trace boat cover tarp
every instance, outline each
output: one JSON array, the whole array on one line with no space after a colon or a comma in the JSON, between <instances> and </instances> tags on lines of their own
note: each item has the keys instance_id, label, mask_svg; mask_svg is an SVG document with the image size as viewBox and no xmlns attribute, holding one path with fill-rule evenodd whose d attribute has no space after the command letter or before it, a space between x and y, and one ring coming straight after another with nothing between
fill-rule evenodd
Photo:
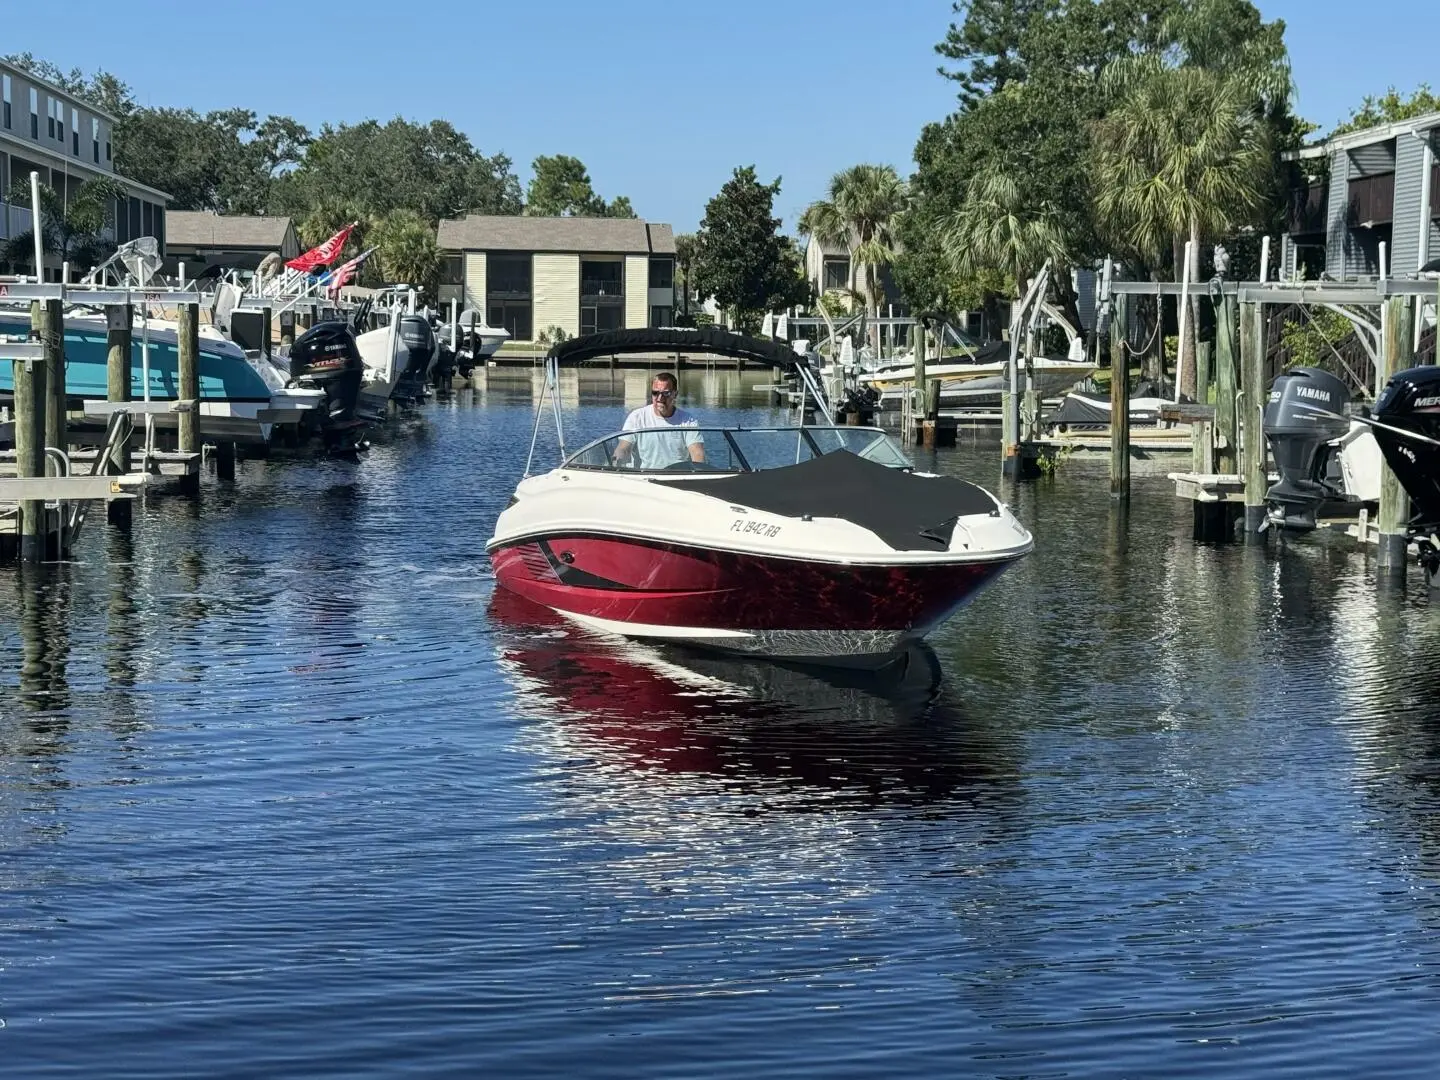
<instances>
[{"instance_id":1,"label":"boat cover tarp","mask_svg":"<svg viewBox=\"0 0 1440 1080\"><path fill-rule=\"evenodd\" d=\"M842 449L790 466L720 477L651 481L703 494L736 505L794 518L806 516L844 519L870 531L894 550L947 551L958 517L999 512L997 502L980 487L950 476L924 477L888 467Z\"/></svg>"},{"instance_id":2,"label":"boat cover tarp","mask_svg":"<svg viewBox=\"0 0 1440 1080\"><path fill-rule=\"evenodd\" d=\"M1108 397L1077 392L1073 392L1066 395L1059 406L1044 415L1043 423L1048 426L1064 425L1067 429L1108 428L1111 422L1111 414ZM1159 423L1160 415L1157 407L1132 402L1129 411L1129 417L1132 424L1151 425Z\"/></svg>"},{"instance_id":3,"label":"boat cover tarp","mask_svg":"<svg viewBox=\"0 0 1440 1080\"><path fill-rule=\"evenodd\" d=\"M549 354L562 366L625 353L648 352L676 352L705 353L749 360L788 371L805 362L786 342L746 336L712 326L693 328L649 328L604 331L567 340L552 347Z\"/></svg>"}]
</instances>

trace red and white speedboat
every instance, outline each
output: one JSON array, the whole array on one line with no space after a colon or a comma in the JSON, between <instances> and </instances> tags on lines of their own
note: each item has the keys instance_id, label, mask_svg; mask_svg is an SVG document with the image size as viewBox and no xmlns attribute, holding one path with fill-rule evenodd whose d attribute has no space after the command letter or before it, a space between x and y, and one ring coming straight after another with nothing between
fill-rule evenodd
<instances>
[{"instance_id":1,"label":"red and white speedboat","mask_svg":"<svg viewBox=\"0 0 1440 1080\"><path fill-rule=\"evenodd\" d=\"M671 431L617 433L584 446L551 472L523 479L487 545L499 585L583 623L620 634L801 661L880 667L951 616L1034 545L1030 534L992 494L956 478L914 472L893 438L876 428L802 426L790 428L698 428L706 458L641 469L646 447L617 456L620 441L663 437ZM806 359L779 344L706 328L608 332L566 342L551 351L549 388L560 365L626 351L719 353L792 369L821 403L816 415L830 414Z\"/></svg>"}]
</instances>

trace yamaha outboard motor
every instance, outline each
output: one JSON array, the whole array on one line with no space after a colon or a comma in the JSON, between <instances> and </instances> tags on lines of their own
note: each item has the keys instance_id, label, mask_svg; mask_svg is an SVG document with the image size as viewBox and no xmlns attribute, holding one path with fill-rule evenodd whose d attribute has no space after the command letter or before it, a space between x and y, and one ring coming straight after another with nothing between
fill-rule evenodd
<instances>
[{"instance_id":1,"label":"yamaha outboard motor","mask_svg":"<svg viewBox=\"0 0 1440 1080\"><path fill-rule=\"evenodd\" d=\"M1410 497L1412 512L1410 527L1421 546L1422 562L1427 558L1427 545L1432 555L1435 550L1434 534L1440 531L1440 366L1421 366L1402 371L1391 377L1378 399L1373 414L1373 433L1388 465Z\"/></svg>"},{"instance_id":2,"label":"yamaha outboard motor","mask_svg":"<svg viewBox=\"0 0 1440 1080\"><path fill-rule=\"evenodd\" d=\"M1328 478L1334 442L1348 433L1349 419L1342 414L1351 394L1341 380L1318 368L1298 367L1282 374L1273 382L1263 417L1263 431L1269 443L1281 479L1267 491L1269 524L1295 531L1307 531L1316 528L1316 511L1325 500L1345 498L1342 489Z\"/></svg>"},{"instance_id":3,"label":"yamaha outboard motor","mask_svg":"<svg viewBox=\"0 0 1440 1080\"><path fill-rule=\"evenodd\" d=\"M435 358L438 344L437 339L427 319L419 315L411 314L400 317L396 338L396 366L402 372L391 395L394 399L413 401L423 397L427 385L430 368Z\"/></svg>"},{"instance_id":4,"label":"yamaha outboard motor","mask_svg":"<svg viewBox=\"0 0 1440 1080\"><path fill-rule=\"evenodd\" d=\"M316 324L293 343L289 354L291 379L300 385L324 390L326 394L325 415L321 433L328 449L352 450L356 448L363 422L357 417L356 410L363 377L363 362L350 323L342 321L329 321Z\"/></svg>"}]
</instances>

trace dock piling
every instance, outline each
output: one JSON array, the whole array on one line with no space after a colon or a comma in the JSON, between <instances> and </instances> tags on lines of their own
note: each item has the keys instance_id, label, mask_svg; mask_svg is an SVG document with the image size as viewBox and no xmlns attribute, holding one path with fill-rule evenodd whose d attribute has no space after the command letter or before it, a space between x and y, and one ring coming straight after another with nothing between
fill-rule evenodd
<instances>
[{"instance_id":1,"label":"dock piling","mask_svg":"<svg viewBox=\"0 0 1440 1080\"><path fill-rule=\"evenodd\" d=\"M1127 501L1130 496L1129 373L1128 323L1129 297L1122 293L1114 296L1110 330L1111 386L1111 439L1109 469L1111 498Z\"/></svg>"},{"instance_id":2,"label":"dock piling","mask_svg":"<svg viewBox=\"0 0 1440 1080\"><path fill-rule=\"evenodd\" d=\"M130 402L132 398L132 338L133 306L126 304L106 305L107 331L107 399L111 402ZM131 500L118 499L107 501L107 520L114 526L127 529L132 523ZM130 472L130 456L128 439L116 444L107 469L111 475L122 475Z\"/></svg>"},{"instance_id":3,"label":"dock piling","mask_svg":"<svg viewBox=\"0 0 1440 1080\"><path fill-rule=\"evenodd\" d=\"M15 418L14 423L16 458L16 473L19 478L43 477L45 468L45 364L43 359L17 359L13 361L13 377ZM20 513L19 556L21 563L38 563L44 560L46 545L46 508L43 500L26 500L19 503Z\"/></svg>"},{"instance_id":4,"label":"dock piling","mask_svg":"<svg viewBox=\"0 0 1440 1080\"><path fill-rule=\"evenodd\" d=\"M44 301L40 333L44 353L45 383L44 390L44 446L52 446L67 454L69 450L66 416L66 394L63 309L59 298ZM47 459L45 472L50 475L59 475L59 464L52 459Z\"/></svg>"},{"instance_id":5,"label":"dock piling","mask_svg":"<svg viewBox=\"0 0 1440 1080\"><path fill-rule=\"evenodd\" d=\"M1408 540L1407 531L1410 509L1408 496L1388 464L1382 464L1380 496L1377 518L1378 535L1377 570L1381 577L1403 579L1406 573ZM1392 296L1385 300L1384 337L1380 369L1377 375L1377 394L1394 374L1413 365L1414 349L1414 300L1408 296Z\"/></svg>"},{"instance_id":6,"label":"dock piling","mask_svg":"<svg viewBox=\"0 0 1440 1080\"><path fill-rule=\"evenodd\" d=\"M1236 300L1233 294L1225 294L1217 299L1215 306L1216 329L1215 346L1215 421L1216 473L1233 475L1239 471L1238 454L1236 399L1239 381L1238 376Z\"/></svg>"},{"instance_id":7,"label":"dock piling","mask_svg":"<svg viewBox=\"0 0 1440 1080\"><path fill-rule=\"evenodd\" d=\"M1262 530L1266 520L1267 450L1262 428L1263 409L1266 401L1264 336L1265 326L1261 306L1253 301L1244 301L1239 308L1241 382L1243 389L1238 418L1243 440L1243 469L1245 496L1245 530L1247 543L1264 540Z\"/></svg>"},{"instance_id":8,"label":"dock piling","mask_svg":"<svg viewBox=\"0 0 1440 1080\"><path fill-rule=\"evenodd\" d=\"M200 397L199 386L198 303L180 304L178 315L178 394L180 410L178 420L178 448L181 453L198 455L200 451L199 424ZM198 491L199 472L188 472L182 481L182 487L192 494Z\"/></svg>"}]
</instances>

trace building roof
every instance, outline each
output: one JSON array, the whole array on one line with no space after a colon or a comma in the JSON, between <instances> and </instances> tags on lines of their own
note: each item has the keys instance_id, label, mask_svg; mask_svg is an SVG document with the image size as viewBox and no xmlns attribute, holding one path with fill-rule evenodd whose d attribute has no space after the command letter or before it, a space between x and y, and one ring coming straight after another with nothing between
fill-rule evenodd
<instances>
[{"instance_id":1,"label":"building roof","mask_svg":"<svg viewBox=\"0 0 1440 1080\"><path fill-rule=\"evenodd\" d=\"M468 215L462 219L442 220L439 225L438 246L443 250L603 253L641 254L673 254L675 250L673 230L669 224L650 223L637 219Z\"/></svg>"},{"instance_id":2,"label":"building roof","mask_svg":"<svg viewBox=\"0 0 1440 1080\"><path fill-rule=\"evenodd\" d=\"M255 248L280 249L291 226L291 218L284 216L261 216L221 215L206 211L195 212L169 210L166 215L166 247L189 246L200 248Z\"/></svg>"},{"instance_id":3,"label":"building roof","mask_svg":"<svg viewBox=\"0 0 1440 1080\"><path fill-rule=\"evenodd\" d=\"M5 61L0 61L0 68L57 96L63 96L68 102L84 106L88 112L113 122L118 119L115 115L87 98L66 89L26 69Z\"/></svg>"},{"instance_id":4,"label":"building roof","mask_svg":"<svg viewBox=\"0 0 1440 1080\"><path fill-rule=\"evenodd\" d=\"M1346 133L1303 148L1284 157L1291 160L1323 157L1335 152L1353 150L1364 146L1387 141L1403 134L1417 133L1440 127L1440 112L1431 112L1405 120Z\"/></svg>"}]
</instances>

